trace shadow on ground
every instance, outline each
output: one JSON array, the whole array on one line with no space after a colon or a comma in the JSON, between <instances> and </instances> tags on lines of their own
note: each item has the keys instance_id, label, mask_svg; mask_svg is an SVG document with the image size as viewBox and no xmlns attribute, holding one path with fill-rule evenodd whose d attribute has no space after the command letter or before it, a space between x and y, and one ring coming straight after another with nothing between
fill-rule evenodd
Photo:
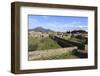
<instances>
[{"instance_id":1,"label":"shadow on ground","mask_svg":"<svg viewBox=\"0 0 100 76\"><path fill-rule=\"evenodd\" d=\"M88 57L87 53L77 50L79 49L75 49L72 51L73 55L74 55L80 58L88 58Z\"/></svg>"}]
</instances>

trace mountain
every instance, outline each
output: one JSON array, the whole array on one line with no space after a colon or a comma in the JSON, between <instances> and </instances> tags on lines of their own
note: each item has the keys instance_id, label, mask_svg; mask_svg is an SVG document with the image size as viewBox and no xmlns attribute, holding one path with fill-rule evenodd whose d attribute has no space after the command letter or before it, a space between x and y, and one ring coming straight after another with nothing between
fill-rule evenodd
<instances>
[{"instance_id":1,"label":"mountain","mask_svg":"<svg viewBox=\"0 0 100 76\"><path fill-rule=\"evenodd\" d=\"M29 29L28 31L32 31L39 32L54 32L52 30L43 28L44 27L37 27L33 29Z\"/></svg>"}]
</instances>

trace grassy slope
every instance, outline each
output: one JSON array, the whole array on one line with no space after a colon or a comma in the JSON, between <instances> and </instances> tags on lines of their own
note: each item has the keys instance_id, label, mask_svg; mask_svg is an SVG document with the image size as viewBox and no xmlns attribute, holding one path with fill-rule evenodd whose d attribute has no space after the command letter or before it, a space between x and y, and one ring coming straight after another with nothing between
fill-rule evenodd
<instances>
[{"instance_id":1,"label":"grassy slope","mask_svg":"<svg viewBox=\"0 0 100 76\"><path fill-rule=\"evenodd\" d=\"M60 46L58 44L48 37L46 38L37 38L29 37L28 42L28 50L31 51L40 50L53 49L60 48Z\"/></svg>"},{"instance_id":2,"label":"grassy slope","mask_svg":"<svg viewBox=\"0 0 100 76\"><path fill-rule=\"evenodd\" d=\"M75 41L80 43L84 43L84 40L83 39L79 39L74 37L69 38L66 36L64 36L63 39L68 40Z\"/></svg>"},{"instance_id":3,"label":"grassy slope","mask_svg":"<svg viewBox=\"0 0 100 76\"><path fill-rule=\"evenodd\" d=\"M29 52L29 58L28 56L29 60L46 60L59 59L69 59L76 58L78 57L74 56L72 51L76 48L75 47L71 47L69 48L65 48L51 49L43 51L35 51Z\"/></svg>"}]
</instances>

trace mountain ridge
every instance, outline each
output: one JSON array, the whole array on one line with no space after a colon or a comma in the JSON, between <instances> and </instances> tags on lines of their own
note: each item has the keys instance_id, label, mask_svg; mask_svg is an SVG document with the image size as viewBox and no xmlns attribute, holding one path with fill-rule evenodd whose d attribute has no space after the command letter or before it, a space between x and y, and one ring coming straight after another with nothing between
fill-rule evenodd
<instances>
[{"instance_id":1,"label":"mountain ridge","mask_svg":"<svg viewBox=\"0 0 100 76\"><path fill-rule=\"evenodd\" d=\"M33 29L29 29L28 31L32 31L39 32L55 32L49 29L46 29L42 27L37 27Z\"/></svg>"}]
</instances>

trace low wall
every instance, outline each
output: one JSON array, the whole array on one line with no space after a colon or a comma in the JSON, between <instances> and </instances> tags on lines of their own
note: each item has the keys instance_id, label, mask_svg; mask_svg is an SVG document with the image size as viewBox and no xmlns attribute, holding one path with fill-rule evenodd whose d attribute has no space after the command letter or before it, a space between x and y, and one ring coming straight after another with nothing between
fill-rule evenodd
<instances>
[{"instance_id":1,"label":"low wall","mask_svg":"<svg viewBox=\"0 0 100 76\"><path fill-rule=\"evenodd\" d=\"M77 46L78 48L79 49L84 50L85 48L85 44L84 44L77 42L69 40L66 40L55 36L51 38L57 42L58 43L62 45L60 46L68 47L73 46Z\"/></svg>"}]
</instances>

